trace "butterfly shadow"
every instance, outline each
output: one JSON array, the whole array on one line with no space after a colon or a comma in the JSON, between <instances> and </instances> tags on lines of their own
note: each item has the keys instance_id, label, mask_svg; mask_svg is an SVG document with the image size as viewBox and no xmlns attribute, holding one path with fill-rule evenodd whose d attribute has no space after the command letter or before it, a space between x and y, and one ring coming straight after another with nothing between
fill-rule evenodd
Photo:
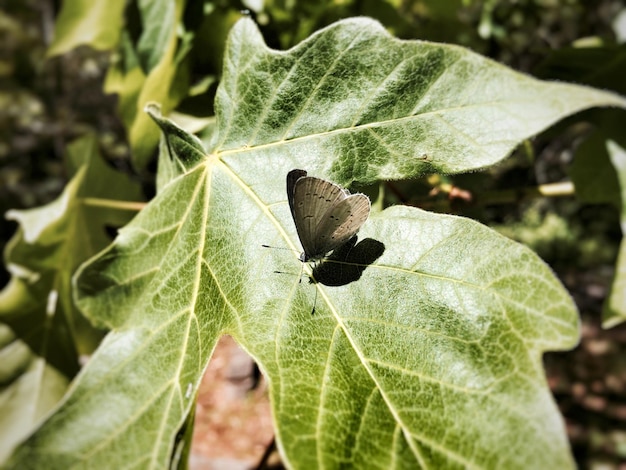
<instances>
[{"instance_id":1,"label":"butterfly shadow","mask_svg":"<svg viewBox=\"0 0 626 470\"><path fill-rule=\"evenodd\" d=\"M357 235L355 235L344 244L337 248L329 255L319 262L313 267L312 274L310 278L310 283L319 283L328 286L342 286L358 280L366 268L379 258L384 252L385 248L384 244L372 238L366 238L357 243Z\"/></svg>"}]
</instances>

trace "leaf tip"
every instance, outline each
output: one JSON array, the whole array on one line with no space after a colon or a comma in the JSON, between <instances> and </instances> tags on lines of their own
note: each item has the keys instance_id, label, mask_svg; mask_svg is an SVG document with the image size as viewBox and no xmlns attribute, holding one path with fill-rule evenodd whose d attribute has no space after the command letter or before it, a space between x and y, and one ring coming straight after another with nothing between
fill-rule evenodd
<instances>
[{"instance_id":1,"label":"leaf tip","mask_svg":"<svg viewBox=\"0 0 626 470\"><path fill-rule=\"evenodd\" d=\"M161 106L160 103L154 102L155 101L150 101L145 105L144 110L144 111L154 119L157 120L161 118L162 118Z\"/></svg>"}]
</instances>

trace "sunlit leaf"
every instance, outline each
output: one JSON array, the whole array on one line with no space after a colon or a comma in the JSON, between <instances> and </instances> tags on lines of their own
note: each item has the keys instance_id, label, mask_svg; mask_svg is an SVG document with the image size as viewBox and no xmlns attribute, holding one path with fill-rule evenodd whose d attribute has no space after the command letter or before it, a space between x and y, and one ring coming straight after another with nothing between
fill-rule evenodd
<instances>
[{"instance_id":1,"label":"sunlit leaf","mask_svg":"<svg viewBox=\"0 0 626 470\"><path fill-rule=\"evenodd\" d=\"M164 133L161 162L168 161L155 198L119 234L114 243L82 267L75 278L76 300L93 323L112 330L77 380L62 407L14 453L8 467L32 466L90 468L104 461L109 467L165 468L177 453L174 438L193 408L195 392L219 336L230 333L258 363L268 381L279 449L286 464L293 468L569 468L573 466L563 423L547 386L541 360L543 351L572 348L578 340L578 316L570 297L546 265L532 251L471 220L397 206L372 215L359 234L385 246L381 256L363 270L359 280L336 287L300 282L299 245L286 199L285 175L295 167L344 185L387 178L407 178L426 171L465 171L489 166L505 158L518 143L571 113L592 106L626 104L621 97L589 88L536 81L458 47L391 38L378 23L363 18L338 22L285 53L268 49L252 21L245 18L233 28L224 57L225 67L216 98L216 124L208 151L200 158L198 142L148 108ZM265 249L262 244L291 248L294 252Z\"/></svg>"}]
</instances>

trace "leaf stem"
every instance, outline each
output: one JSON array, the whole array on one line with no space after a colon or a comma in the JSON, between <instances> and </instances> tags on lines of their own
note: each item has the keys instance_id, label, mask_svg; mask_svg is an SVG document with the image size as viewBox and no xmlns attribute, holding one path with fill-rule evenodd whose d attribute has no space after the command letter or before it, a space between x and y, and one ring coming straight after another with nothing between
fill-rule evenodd
<instances>
[{"instance_id":1,"label":"leaf stem","mask_svg":"<svg viewBox=\"0 0 626 470\"><path fill-rule=\"evenodd\" d=\"M146 206L146 202L133 202L96 198L88 198L83 198L83 203L88 206L110 208L122 210L135 211L140 211Z\"/></svg>"},{"instance_id":2,"label":"leaf stem","mask_svg":"<svg viewBox=\"0 0 626 470\"><path fill-rule=\"evenodd\" d=\"M268 468L268 460L272 454L276 449L275 436L270 443L266 448L259 462L254 470L264 470Z\"/></svg>"}]
</instances>

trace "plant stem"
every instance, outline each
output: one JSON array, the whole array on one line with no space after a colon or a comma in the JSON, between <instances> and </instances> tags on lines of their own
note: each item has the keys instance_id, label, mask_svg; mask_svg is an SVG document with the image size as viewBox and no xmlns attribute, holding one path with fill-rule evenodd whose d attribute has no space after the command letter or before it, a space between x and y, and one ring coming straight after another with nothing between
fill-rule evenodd
<instances>
[{"instance_id":1,"label":"plant stem","mask_svg":"<svg viewBox=\"0 0 626 470\"><path fill-rule=\"evenodd\" d=\"M142 210L146 206L146 202L133 202L114 200L109 199L91 198L84 198L83 203L88 206L110 208L121 210L138 211Z\"/></svg>"}]
</instances>

